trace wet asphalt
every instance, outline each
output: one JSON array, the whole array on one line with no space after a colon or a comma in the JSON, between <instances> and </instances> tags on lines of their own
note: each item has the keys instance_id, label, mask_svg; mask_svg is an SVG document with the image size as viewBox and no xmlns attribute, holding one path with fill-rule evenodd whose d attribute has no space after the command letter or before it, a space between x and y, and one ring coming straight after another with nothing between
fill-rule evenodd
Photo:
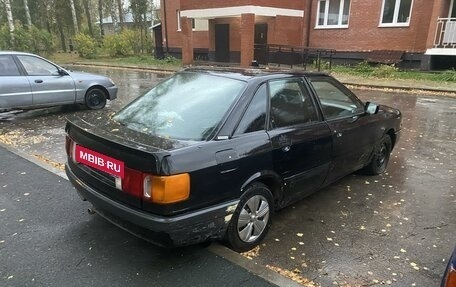
<instances>
[{"instance_id":1,"label":"wet asphalt","mask_svg":"<svg viewBox=\"0 0 456 287\"><path fill-rule=\"evenodd\" d=\"M83 210L91 206L79 199L68 181L0 147L0 286L69 286L214 286L214 283L224 286L258 286L276 286L198 245L185 248L168 250L156 247L114 226L100 217L89 214Z\"/></svg>"},{"instance_id":2,"label":"wet asphalt","mask_svg":"<svg viewBox=\"0 0 456 287\"><path fill-rule=\"evenodd\" d=\"M456 243L456 175L455 163L456 147L456 98L430 96L425 94L405 94L383 91L353 90L363 100L369 100L399 108L403 114L403 124L402 137L393 152L386 174L378 176L351 175L274 215L272 227L262 246L245 255L254 262L288 276L306 286L375 286L379 285L402 286L438 286L448 257ZM23 152L36 160L61 168L65 161L63 128L66 115L95 113L78 107L58 107L29 111L0 121L0 142ZM105 109L96 113L112 113L147 90L166 76L146 72L80 67L75 68L110 75L119 87L119 99L109 103ZM78 218L78 208L86 208L76 204L67 212L75 216L74 221L83 220L87 225L102 224L96 217ZM124 232L113 228L110 232L115 234ZM50 200L59 200L49 193ZM138 246L146 246L139 241L135 242Z\"/></svg>"}]
</instances>

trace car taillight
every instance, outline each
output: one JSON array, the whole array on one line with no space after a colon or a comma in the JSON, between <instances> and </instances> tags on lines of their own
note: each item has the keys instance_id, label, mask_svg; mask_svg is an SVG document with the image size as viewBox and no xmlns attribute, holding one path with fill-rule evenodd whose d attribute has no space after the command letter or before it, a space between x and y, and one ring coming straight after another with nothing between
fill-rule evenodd
<instances>
[{"instance_id":1,"label":"car taillight","mask_svg":"<svg viewBox=\"0 0 456 287\"><path fill-rule=\"evenodd\" d=\"M122 191L123 191L131 195L136 197L141 198L142 194L142 190L144 177L145 176L142 172L126 167L124 168L124 177L122 180L121 187L122 185Z\"/></svg>"},{"instance_id":2,"label":"car taillight","mask_svg":"<svg viewBox=\"0 0 456 287\"><path fill-rule=\"evenodd\" d=\"M158 204L166 204L173 203L185 200L189 198L190 190L190 175L186 173L182 174L167 176L158 176L148 175L144 178L143 195L145 199Z\"/></svg>"},{"instance_id":3,"label":"car taillight","mask_svg":"<svg viewBox=\"0 0 456 287\"><path fill-rule=\"evenodd\" d=\"M67 156L71 158L74 162L75 160L75 145L76 145L74 141L67 135L66 134L65 141L65 148Z\"/></svg>"},{"instance_id":4,"label":"car taillight","mask_svg":"<svg viewBox=\"0 0 456 287\"><path fill-rule=\"evenodd\" d=\"M455 287L456 285L456 271L453 265L449 264L451 265L448 268L448 273L447 273L444 287Z\"/></svg>"},{"instance_id":5,"label":"car taillight","mask_svg":"<svg viewBox=\"0 0 456 287\"><path fill-rule=\"evenodd\" d=\"M167 176L157 176L148 174L126 167L125 168L125 173L124 177L121 181L121 190L135 197L141 197L145 200L159 204L170 204L188 199L190 191L190 178L189 174L182 174Z\"/></svg>"},{"instance_id":6,"label":"car taillight","mask_svg":"<svg viewBox=\"0 0 456 287\"><path fill-rule=\"evenodd\" d=\"M70 148L72 140L71 139L67 134L65 137L65 148L67 156L70 156Z\"/></svg>"}]
</instances>

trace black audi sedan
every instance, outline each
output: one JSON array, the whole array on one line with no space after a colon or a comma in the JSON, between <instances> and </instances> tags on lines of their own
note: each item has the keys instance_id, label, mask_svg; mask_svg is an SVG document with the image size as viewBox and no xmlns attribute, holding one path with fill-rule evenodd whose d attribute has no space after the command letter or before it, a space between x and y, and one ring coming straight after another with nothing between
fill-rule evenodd
<instances>
[{"instance_id":1,"label":"black audi sedan","mask_svg":"<svg viewBox=\"0 0 456 287\"><path fill-rule=\"evenodd\" d=\"M191 68L182 71L165 80L115 114L106 118L79 118L69 119L66 126L67 175L81 197L91 203L95 212L117 225L140 237L162 246L179 246L214 240L223 240L234 250L242 252L253 248L264 239L271 224L274 212L358 170L374 175L384 172L392 150L399 138L401 126L401 113L397 109L372 103L363 103L348 89L332 77L323 73L230 69Z\"/></svg>"}]
</instances>

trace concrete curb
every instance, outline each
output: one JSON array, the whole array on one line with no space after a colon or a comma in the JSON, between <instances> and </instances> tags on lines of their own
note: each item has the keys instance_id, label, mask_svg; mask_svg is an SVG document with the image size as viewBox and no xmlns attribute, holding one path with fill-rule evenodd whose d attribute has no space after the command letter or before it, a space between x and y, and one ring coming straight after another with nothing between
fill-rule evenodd
<instances>
[{"instance_id":1,"label":"concrete curb","mask_svg":"<svg viewBox=\"0 0 456 287\"><path fill-rule=\"evenodd\" d=\"M300 284L276 272L254 262L248 259L240 254L233 251L217 243L212 243L208 248L209 251L247 270L251 273L269 282L278 286L297 287L303 287Z\"/></svg>"},{"instance_id":2,"label":"concrete curb","mask_svg":"<svg viewBox=\"0 0 456 287\"><path fill-rule=\"evenodd\" d=\"M140 71L144 71L155 72L165 74L171 74L176 72L182 69L183 68L175 69L158 68L154 67L146 67L125 65L113 65L98 63L90 63L74 62L76 63L66 64L69 65L79 66L96 67L103 67L117 69L123 69Z\"/></svg>"},{"instance_id":3,"label":"concrete curb","mask_svg":"<svg viewBox=\"0 0 456 287\"><path fill-rule=\"evenodd\" d=\"M41 161L33 156L33 155L28 154L17 149L16 148L6 144L0 142L0 146L22 158L32 163L37 165L46 170L61 177L66 180L68 180L68 179L65 172L46 163Z\"/></svg>"},{"instance_id":4,"label":"concrete curb","mask_svg":"<svg viewBox=\"0 0 456 287\"><path fill-rule=\"evenodd\" d=\"M349 81L342 81L341 82L346 85L349 85L358 88L382 89L399 90L412 92L414 91L418 91L434 93L439 93L450 94L456 96L456 91L443 89L422 87L397 86L379 85L363 83L356 83ZM100 63L88 63L77 62L70 64L73 65L78 66L107 67L117 69L125 69L141 71L158 72L156 73L170 74L174 73L180 70L180 68L173 69L150 67L146 67L125 65L112 65Z\"/></svg>"},{"instance_id":5,"label":"concrete curb","mask_svg":"<svg viewBox=\"0 0 456 287\"><path fill-rule=\"evenodd\" d=\"M444 94L448 94L456 96L456 91L450 90L441 89L433 88L418 87L398 86L375 85L373 84L365 84L355 83L347 81L340 81L344 84L348 86L352 86L358 88L382 89L385 89L398 90L410 92L416 91L434 93Z\"/></svg>"}]
</instances>

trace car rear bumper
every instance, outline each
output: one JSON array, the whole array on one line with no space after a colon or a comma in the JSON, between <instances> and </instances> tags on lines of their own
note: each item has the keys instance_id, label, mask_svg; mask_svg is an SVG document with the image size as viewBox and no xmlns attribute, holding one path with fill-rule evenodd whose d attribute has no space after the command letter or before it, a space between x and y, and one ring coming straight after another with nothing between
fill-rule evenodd
<instances>
[{"instance_id":1,"label":"car rear bumper","mask_svg":"<svg viewBox=\"0 0 456 287\"><path fill-rule=\"evenodd\" d=\"M69 179L83 200L89 201L94 207L94 211L111 222L135 235L160 246L171 247L189 245L213 239L219 239L223 238L227 227L239 201L235 200L195 211L175 216L166 217L152 214L127 206L108 197L98 192L77 177L66 163L65 170Z\"/></svg>"},{"instance_id":2,"label":"car rear bumper","mask_svg":"<svg viewBox=\"0 0 456 287\"><path fill-rule=\"evenodd\" d=\"M117 93L118 89L117 86L113 86L111 87L107 87L106 90L107 90L109 95L108 96L109 100L113 100L117 98Z\"/></svg>"},{"instance_id":3,"label":"car rear bumper","mask_svg":"<svg viewBox=\"0 0 456 287\"><path fill-rule=\"evenodd\" d=\"M399 141L401 137L401 130L397 130L399 131L395 131L394 136L394 142L393 149L396 146Z\"/></svg>"}]
</instances>

